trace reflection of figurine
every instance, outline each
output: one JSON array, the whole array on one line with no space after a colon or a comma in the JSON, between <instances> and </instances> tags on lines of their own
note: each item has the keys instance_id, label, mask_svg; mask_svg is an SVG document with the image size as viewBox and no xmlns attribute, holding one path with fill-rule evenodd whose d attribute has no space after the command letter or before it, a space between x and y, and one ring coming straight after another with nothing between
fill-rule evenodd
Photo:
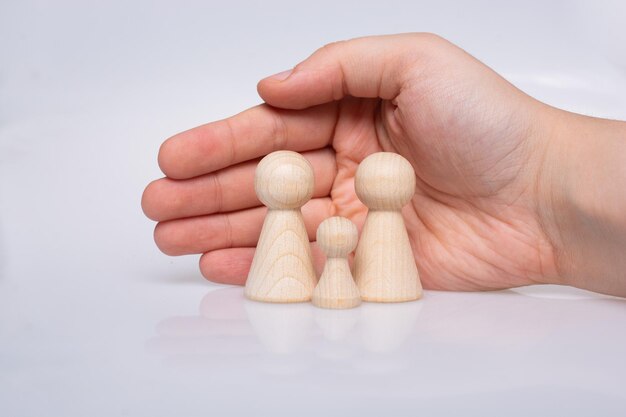
<instances>
[{"instance_id":1,"label":"reflection of figurine","mask_svg":"<svg viewBox=\"0 0 626 417\"><path fill-rule=\"evenodd\" d=\"M275 304L261 303L244 299L244 307L247 314L247 318L260 341L269 352L282 354L293 353L303 346L312 333L313 327L312 305L299 303L291 304Z\"/></svg>"},{"instance_id":2,"label":"reflection of figurine","mask_svg":"<svg viewBox=\"0 0 626 417\"><path fill-rule=\"evenodd\" d=\"M324 309L315 309L314 314L315 322L322 332L325 339L332 342L336 342L352 338L359 320L360 309L350 309L343 311L336 311Z\"/></svg>"},{"instance_id":3,"label":"reflection of figurine","mask_svg":"<svg viewBox=\"0 0 626 417\"><path fill-rule=\"evenodd\" d=\"M146 343L146 348L160 354L164 365L183 367L223 386L224 380L235 381L240 391L258 389L259 375L339 376L356 390L364 380L380 383L379 375L394 373L393 379L399 383L391 387L395 395L418 384L426 386L429 397L440 398L452 392L470 395L501 389L503 377L523 383L541 381L552 386L562 386L564 378L604 388L606 394L618 399L624 393L614 359L623 352L622 334L609 335L616 343L612 345L589 342L607 337L605 324L617 323L624 318L623 300L596 298L569 300L552 288L541 287L544 298L521 295L513 291L482 293L429 292L423 302L386 304L364 302L359 308L340 310L319 309L307 304L267 304L245 300L241 286L212 290L201 300L200 315L182 316L165 319L158 323L155 336ZM510 359L520 357L522 362L516 365ZM564 354L563 348L577 346ZM599 358L593 361L585 361L590 357ZM263 381L284 381L270 378Z\"/></svg>"},{"instance_id":4,"label":"reflection of figurine","mask_svg":"<svg viewBox=\"0 0 626 417\"><path fill-rule=\"evenodd\" d=\"M415 319L422 303L403 303L391 305L365 303L358 309L335 310L319 309L305 303L283 304L261 303L245 299L242 287L230 287L211 291L201 300L198 316L183 316L164 319L157 326L157 336L147 343L149 348L167 355L168 361L174 361L179 364L202 365L210 366L214 369L221 369L236 363L246 363L264 373L293 373L309 369L315 360L343 361L343 367L347 369L355 366L354 360L369 351L378 354L397 350L415 328Z\"/></svg>"},{"instance_id":5,"label":"reflection of figurine","mask_svg":"<svg viewBox=\"0 0 626 417\"><path fill-rule=\"evenodd\" d=\"M360 309L359 328L362 343L368 351L377 352L389 352L398 349L406 340L411 333L415 331L417 322L417 318L422 308L423 302L413 303L403 303L383 304L375 303L364 303Z\"/></svg>"}]
</instances>

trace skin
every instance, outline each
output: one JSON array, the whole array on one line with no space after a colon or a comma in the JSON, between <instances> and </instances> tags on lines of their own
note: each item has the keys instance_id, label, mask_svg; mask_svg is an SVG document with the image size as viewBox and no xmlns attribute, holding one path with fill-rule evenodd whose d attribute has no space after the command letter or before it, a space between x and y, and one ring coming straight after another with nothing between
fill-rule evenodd
<instances>
[{"instance_id":1,"label":"skin","mask_svg":"<svg viewBox=\"0 0 626 417\"><path fill-rule=\"evenodd\" d=\"M387 151L403 154L415 169L417 180L416 195L402 210L424 288L450 290L494 290L538 283L567 284L615 295L626 295L626 262L621 255L626 248L625 197L597 187L604 182L626 183L626 124L571 114L541 103L519 90L471 55L433 34L406 34L363 38L326 45L290 71L261 80L257 88L265 103L232 117L183 132L164 142L159 153L159 164L166 177L148 184L141 203L146 215L157 222L154 241L168 255L201 254L200 272L211 281L244 284L265 213L253 190L254 169L260 157L278 149L300 151L313 164L316 182L314 198L302 208L310 238L314 240L316 227L330 215L346 216L361 229L367 210L355 195L353 181L359 162L372 152Z\"/></svg>"}]
</instances>

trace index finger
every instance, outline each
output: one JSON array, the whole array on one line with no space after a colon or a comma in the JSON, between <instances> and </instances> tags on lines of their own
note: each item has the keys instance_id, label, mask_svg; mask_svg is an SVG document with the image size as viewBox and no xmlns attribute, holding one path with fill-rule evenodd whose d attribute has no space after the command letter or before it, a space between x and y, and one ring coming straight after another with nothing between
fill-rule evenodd
<instances>
[{"instance_id":1,"label":"index finger","mask_svg":"<svg viewBox=\"0 0 626 417\"><path fill-rule=\"evenodd\" d=\"M307 151L326 147L331 140L338 114L338 103L329 103L299 111L273 108L265 104L254 107L229 118L203 125L178 134L165 141L161 146L158 158L160 168L166 176L175 179L186 179L209 173L235 164L263 156L277 150Z\"/></svg>"}]
</instances>

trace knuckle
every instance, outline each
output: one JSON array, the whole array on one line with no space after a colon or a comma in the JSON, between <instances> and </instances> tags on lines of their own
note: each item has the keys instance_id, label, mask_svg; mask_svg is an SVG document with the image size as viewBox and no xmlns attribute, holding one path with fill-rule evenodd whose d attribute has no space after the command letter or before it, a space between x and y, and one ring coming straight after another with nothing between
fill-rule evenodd
<instances>
[{"instance_id":1,"label":"knuckle","mask_svg":"<svg viewBox=\"0 0 626 417\"><path fill-rule=\"evenodd\" d=\"M439 35L435 33L429 32L422 32L420 33L415 33L414 35L416 40L422 45L426 45L430 48L441 48L449 45L449 41Z\"/></svg>"},{"instance_id":2,"label":"knuckle","mask_svg":"<svg viewBox=\"0 0 626 417\"><path fill-rule=\"evenodd\" d=\"M339 49L343 48L347 41L345 40L338 40L340 41L336 41L328 43L319 48L317 52L321 54L333 55L336 54Z\"/></svg>"},{"instance_id":3,"label":"knuckle","mask_svg":"<svg viewBox=\"0 0 626 417\"><path fill-rule=\"evenodd\" d=\"M283 118L275 111L272 118L272 129L275 142L275 149L286 149L287 136L287 126Z\"/></svg>"},{"instance_id":4,"label":"knuckle","mask_svg":"<svg viewBox=\"0 0 626 417\"><path fill-rule=\"evenodd\" d=\"M221 214L218 218L220 222L220 227L222 231L221 235L223 236L223 247L230 248L234 247L233 226L230 220L230 216L227 214Z\"/></svg>"},{"instance_id":5,"label":"knuckle","mask_svg":"<svg viewBox=\"0 0 626 417\"><path fill-rule=\"evenodd\" d=\"M235 164L237 161L237 149L235 137L236 138L238 137L236 128L233 122L232 118L227 118L222 121L227 133L226 137L230 138L225 142L227 143L228 163L229 166ZM218 141L208 141L207 146L211 146L215 151L219 151Z\"/></svg>"},{"instance_id":6,"label":"knuckle","mask_svg":"<svg viewBox=\"0 0 626 417\"><path fill-rule=\"evenodd\" d=\"M443 38L437 34L432 32L420 32L415 34L423 40L428 40L435 41L442 40Z\"/></svg>"},{"instance_id":7,"label":"knuckle","mask_svg":"<svg viewBox=\"0 0 626 417\"><path fill-rule=\"evenodd\" d=\"M224 192L219 172L214 173L216 174L211 174L210 176L212 184L211 191L212 189L212 196L211 200L213 203L213 212L222 212L224 208Z\"/></svg>"}]
</instances>

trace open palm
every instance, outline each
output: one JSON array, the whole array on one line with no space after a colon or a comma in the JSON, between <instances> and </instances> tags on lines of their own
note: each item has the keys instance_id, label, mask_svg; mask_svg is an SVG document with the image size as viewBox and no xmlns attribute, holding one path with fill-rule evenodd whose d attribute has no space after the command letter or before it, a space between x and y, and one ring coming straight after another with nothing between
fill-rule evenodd
<instances>
[{"instance_id":1,"label":"open palm","mask_svg":"<svg viewBox=\"0 0 626 417\"><path fill-rule=\"evenodd\" d=\"M538 176L546 143L539 110L545 106L527 96L459 48L433 35L415 34L361 39L329 45L319 50L289 73L261 81L258 90L267 103L235 116L181 133L163 144L158 160L167 177L151 183L144 192L143 207L147 215L158 222L154 238L163 252L173 255L203 253L200 263L203 275L217 282L244 283L265 213L253 190L254 169L259 158L277 149L300 151L313 164L316 180L314 198L302 209L311 239L319 223L330 215L346 216L361 227L367 211L354 193L354 176L359 163L369 154L380 151L398 152L410 161L417 174L416 195L403 211L424 288L468 290L504 288L547 281L556 275L555 252L543 229L537 202L543 190Z\"/></svg>"}]
</instances>

